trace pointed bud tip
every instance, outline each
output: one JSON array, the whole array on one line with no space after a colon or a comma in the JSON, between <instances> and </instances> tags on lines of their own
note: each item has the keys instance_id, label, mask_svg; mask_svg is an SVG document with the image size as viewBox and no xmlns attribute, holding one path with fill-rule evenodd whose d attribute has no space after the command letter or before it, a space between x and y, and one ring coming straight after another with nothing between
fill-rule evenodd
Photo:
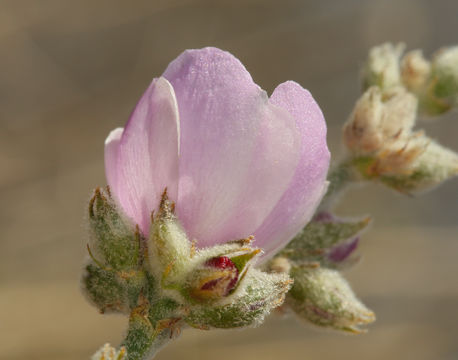
<instances>
[{"instance_id":1,"label":"pointed bud tip","mask_svg":"<svg viewBox=\"0 0 458 360\"><path fill-rule=\"evenodd\" d=\"M160 218L171 218L175 216L175 203L169 199L168 195L167 188L165 188L162 194L161 199L159 206L159 210L157 216ZM151 216L151 220L154 221L154 217L152 212Z\"/></svg>"}]
</instances>

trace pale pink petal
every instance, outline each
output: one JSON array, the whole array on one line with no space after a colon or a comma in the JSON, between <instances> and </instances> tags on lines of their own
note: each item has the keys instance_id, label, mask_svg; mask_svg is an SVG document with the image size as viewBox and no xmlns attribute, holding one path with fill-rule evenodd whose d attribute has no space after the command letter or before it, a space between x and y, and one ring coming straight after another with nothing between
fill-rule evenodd
<instances>
[{"instance_id":1,"label":"pale pink petal","mask_svg":"<svg viewBox=\"0 0 458 360\"><path fill-rule=\"evenodd\" d=\"M199 50L190 50L185 52L169 65L163 76L171 82L175 91L181 120L181 155L179 168L180 176L177 210L178 216L191 238L197 240L199 246L211 245L251 235L261 224L284 193L294 173L298 160L300 144L300 136L293 117L285 110L271 104L265 92L256 85L240 61L230 54L215 48L207 48Z\"/></svg>"},{"instance_id":2,"label":"pale pink petal","mask_svg":"<svg viewBox=\"0 0 458 360\"><path fill-rule=\"evenodd\" d=\"M118 153L119 145L123 132L123 128L116 128L110 132L109 136L105 139L105 150L104 154L105 170L107 181L110 186L112 191L115 193L117 192L117 175Z\"/></svg>"},{"instance_id":3,"label":"pale pink petal","mask_svg":"<svg viewBox=\"0 0 458 360\"><path fill-rule=\"evenodd\" d=\"M178 182L179 130L179 116L174 92L172 87L166 79L160 78L153 81L140 100L133 112L126 126L119 144L117 169L117 184L114 195L127 215L137 224L145 235L149 230L151 212L158 208L162 192L167 187L170 198L176 201Z\"/></svg>"},{"instance_id":4,"label":"pale pink petal","mask_svg":"<svg viewBox=\"0 0 458 360\"><path fill-rule=\"evenodd\" d=\"M279 85L275 90L270 99L272 103L287 110L294 118L301 134L302 140L299 163L294 176L288 188L274 209L259 228L255 231L256 245L262 247L265 251L264 259L274 254L276 250L286 245L312 217L323 196L326 191L327 185L325 181L329 165L330 157L326 142L326 125L322 112L310 93L292 80Z\"/></svg>"}]
</instances>

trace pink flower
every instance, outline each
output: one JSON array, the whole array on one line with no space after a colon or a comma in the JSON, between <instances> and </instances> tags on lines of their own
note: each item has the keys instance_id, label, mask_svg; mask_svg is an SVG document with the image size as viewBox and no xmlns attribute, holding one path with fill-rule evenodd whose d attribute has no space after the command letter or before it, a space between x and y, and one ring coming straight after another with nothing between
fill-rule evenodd
<instances>
[{"instance_id":1,"label":"pink flower","mask_svg":"<svg viewBox=\"0 0 458 360\"><path fill-rule=\"evenodd\" d=\"M326 189L326 178L330 157L326 142L326 126L321 110L309 92L293 81L280 84L270 98L253 80L243 65L231 54L215 48L206 48L198 50L187 50L171 63L160 78L154 79L138 103L124 129L119 128L112 131L105 142L105 162L107 179L115 198L124 211L140 228L144 234L148 235L151 211L157 210L162 192L166 186L170 198L176 202L176 212L190 239L196 239L199 248L254 235L258 246L264 249L267 257L286 244L311 218Z\"/></svg>"}]
</instances>

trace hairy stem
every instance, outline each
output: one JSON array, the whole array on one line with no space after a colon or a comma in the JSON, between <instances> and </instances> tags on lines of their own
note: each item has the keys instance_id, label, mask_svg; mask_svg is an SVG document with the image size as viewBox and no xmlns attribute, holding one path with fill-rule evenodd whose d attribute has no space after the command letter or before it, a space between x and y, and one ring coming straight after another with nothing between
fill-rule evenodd
<instances>
[{"instance_id":1,"label":"hairy stem","mask_svg":"<svg viewBox=\"0 0 458 360\"><path fill-rule=\"evenodd\" d=\"M154 280L147 276L147 284L143 289L138 298L136 307L131 310L127 334L122 344L127 349L127 360L148 360L153 358L157 352L178 334L180 329L182 317L179 315L180 311L180 307L178 303L171 299L166 297L161 297L154 290Z\"/></svg>"},{"instance_id":2,"label":"hairy stem","mask_svg":"<svg viewBox=\"0 0 458 360\"><path fill-rule=\"evenodd\" d=\"M320 207L322 210L330 207L334 201L342 192L347 186L350 182L358 180L354 170L353 165L352 159L345 158L344 160L332 167L332 168L328 176L328 180L330 184L326 194L322 201Z\"/></svg>"},{"instance_id":3,"label":"hairy stem","mask_svg":"<svg viewBox=\"0 0 458 360\"><path fill-rule=\"evenodd\" d=\"M161 329L159 324L152 325L148 319L139 317L135 315L132 315L130 320L127 334L122 344L122 345L126 347L128 360L145 360L152 359L155 355L171 338L171 329Z\"/></svg>"}]
</instances>

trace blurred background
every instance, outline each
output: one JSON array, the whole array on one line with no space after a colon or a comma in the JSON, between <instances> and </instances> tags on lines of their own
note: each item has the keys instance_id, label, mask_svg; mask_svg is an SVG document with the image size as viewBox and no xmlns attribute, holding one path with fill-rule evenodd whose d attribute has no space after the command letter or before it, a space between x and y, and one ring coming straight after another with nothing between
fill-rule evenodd
<instances>
[{"instance_id":1,"label":"blurred background","mask_svg":"<svg viewBox=\"0 0 458 360\"><path fill-rule=\"evenodd\" d=\"M103 161L103 142L109 131L124 124L136 102L153 77L160 75L170 61L185 49L213 45L230 51L244 63L257 83L270 93L279 82L294 79L312 92L322 108L329 126L329 144L334 156L340 153L340 130L359 94L358 71L370 47L385 41L405 41L409 48L423 48L428 55L439 47L458 43L458 1L388 0L345 1L263 0L149 0L125 1L103 0L0 0L0 360L44 359L86 359L106 341L118 345L126 324L125 317L99 315L79 293L80 268L86 255L86 233L83 219L91 190L105 183ZM280 359L458 359L458 183L456 179L419 198L403 197L376 185L348 192L338 210L340 215L373 215L375 222L360 246L364 256L360 264L346 273L358 295L377 315L378 319L367 335L349 336L319 331L299 323L295 319L271 317L262 328L240 331L185 331L181 338L158 355L158 360L175 359ZM421 123L431 136L458 151L458 116L455 112L437 122Z\"/></svg>"}]
</instances>

